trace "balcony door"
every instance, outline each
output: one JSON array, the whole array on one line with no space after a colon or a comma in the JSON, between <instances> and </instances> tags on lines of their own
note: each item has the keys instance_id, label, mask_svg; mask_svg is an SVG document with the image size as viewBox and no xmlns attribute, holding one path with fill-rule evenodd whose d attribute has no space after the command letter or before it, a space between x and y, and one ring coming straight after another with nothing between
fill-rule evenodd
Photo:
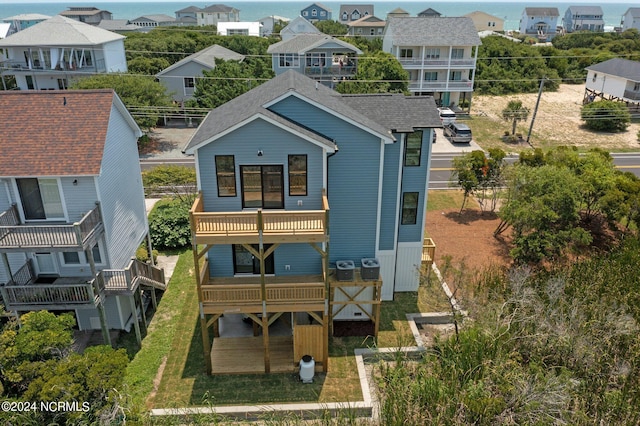
<instances>
[{"instance_id":1,"label":"balcony door","mask_svg":"<svg viewBox=\"0 0 640 426\"><path fill-rule=\"evenodd\" d=\"M20 178L15 180L17 185L25 220L64 220L65 216L57 179Z\"/></svg>"},{"instance_id":2,"label":"balcony door","mask_svg":"<svg viewBox=\"0 0 640 426\"><path fill-rule=\"evenodd\" d=\"M260 275L260 264L259 259L251 254L246 248L241 245L233 245L234 274L243 274ZM274 274L274 255L273 253L265 259L265 274ZM265 244L264 247L265 252L272 245L270 244ZM251 245L255 250L259 252L259 245Z\"/></svg>"},{"instance_id":3,"label":"balcony door","mask_svg":"<svg viewBox=\"0 0 640 426\"><path fill-rule=\"evenodd\" d=\"M240 166L242 191L242 204L243 208L284 209L284 192L283 169L283 165L258 165L256 166Z\"/></svg>"}]
</instances>

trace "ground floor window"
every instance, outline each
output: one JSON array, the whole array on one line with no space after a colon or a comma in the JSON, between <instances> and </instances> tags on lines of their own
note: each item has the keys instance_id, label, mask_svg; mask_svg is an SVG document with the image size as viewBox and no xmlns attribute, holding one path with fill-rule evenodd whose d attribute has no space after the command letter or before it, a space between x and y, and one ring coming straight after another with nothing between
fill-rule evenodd
<instances>
[{"instance_id":1,"label":"ground floor window","mask_svg":"<svg viewBox=\"0 0 640 426\"><path fill-rule=\"evenodd\" d=\"M402 211L402 216L401 225L413 225L417 223L418 202L419 196L419 192L403 192Z\"/></svg>"}]
</instances>

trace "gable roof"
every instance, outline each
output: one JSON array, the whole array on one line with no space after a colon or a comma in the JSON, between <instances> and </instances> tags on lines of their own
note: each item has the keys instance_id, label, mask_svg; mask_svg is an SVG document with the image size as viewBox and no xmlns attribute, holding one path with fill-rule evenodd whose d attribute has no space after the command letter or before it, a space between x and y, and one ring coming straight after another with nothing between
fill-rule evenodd
<instances>
[{"instance_id":1,"label":"gable roof","mask_svg":"<svg viewBox=\"0 0 640 426\"><path fill-rule=\"evenodd\" d=\"M573 14L586 15L598 15L602 16L603 15L603 11L601 7L599 6L571 6L567 9Z\"/></svg>"},{"instance_id":2,"label":"gable roof","mask_svg":"<svg viewBox=\"0 0 640 426\"><path fill-rule=\"evenodd\" d=\"M328 12L331 12L332 10L326 6L321 3L317 2L314 2L303 8L303 10L314 6L314 5L319 8L323 9Z\"/></svg>"},{"instance_id":3,"label":"gable roof","mask_svg":"<svg viewBox=\"0 0 640 426\"><path fill-rule=\"evenodd\" d=\"M319 30L310 22L302 16L298 16L289 22L285 27L281 29L281 33L290 33L291 35L300 34L321 34L320 30ZM299 32L297 31L304 28L305 32Z\"/></svg>"},{"instance_id":4,"label":"gable roof","mask_svg":"<svg viewBox=\"0 0 640 426\"><path fill-rule=\"evenodd\" d=\"M476 17L480 17L494 19L498 22L503 22L506 20L503 18L501 18L482 11L473 11L462 16L471 18Z\"/></svg>"},{"instance_id":5,"label":"gable roof","mask_svg":"<svg viewBox=\"0 0 640 426\"><path fill-rule=\"evenodd\" d=\"M8 91L0 92L0 121L4 125L0 136L0 169L2 176L60 176L99 175L113 105L122 112L138 137L141 132L114 91L110 89L94 90L34 91Z\"/></svg>"},{"instance_id":6,"label":"gable roof","mask_svg":"<svg viewBox=\"0 0 640 426\"><path fill-rule=\"evenodd\" d=\"M361 18L357 20L349 22L346 25L350 27L382 27L386 26L386 21L383 20L373 15L369 15Z\"/></svg>"},{"instance_id":7,"label":"gable roof","mask_svg":"<svg viewBox=\"0 0 640 426\"><path fill-rule=\"evenodd\" d=\"M603 62L586 67L585 69L627 79L628 80L636 82L640 82L640 62L619 58L614 58Z\"/></svg>"},{"instance_id":8,"label":"gable roof","mask_svg":"<svg viewBox=\"0 0 640 426\"><path fill-rule=\"evenodd\" d=\"M400 94L357 94L355 95L342 95L342 101L354 109L365 115L394 132L403 133L412 132L418 128L434 128L443 126L436 111L436 105L432 96L407 96ZM433 111L432 115L424 112L425 111Z\"/></svg>"},{"instance_id":9,"label":"gable roof","mask_svg":"<svg viewBox=\"0 0 640 426\"><path fill-rule=\"evenodd\" d=\"M175 22L176 20L175 18L165 14L151 14L149 15L144 15L131 20L131 22L139 21L143 21L162 22Z\"/></svg>"},{"instance_id":10,"label":"gable roof","mask_svg":"<svg viewBox=\"0 0 640 426\"><path fill-rule=\"evenodd\" d=\"M176 13L193 13L201 11L201 8L194 6L190 6L188 7L187 7L177 11L174 12Z\"/></svg>"},{"instance_id":11,"label":"gable roof","mask_svg":"<svg viewBox=\"0 0 640 426\"><path fill-rule=\"evenodd\" d=\"M472 20L466 17L390 17L385 32L385 37L390 34L394 45L413 46L427 45L428 46L477 46L482 44Z\"/></svg>"},{"instance_id":12,"label":"gable roof","mask_svg":"<svg viewBox=\"0 0 640 426\"><path fill-rule=\"evenodd\" d=\"M422 11L417 14L419 16L441 16L441 13L431 8L428 8Z\"/></svg>"},{"instance_id":13,"label":"gable roof","mask_svg":"<svg viewBox=\"0 0 640 426\"><path fill-rule=\"evenodd\" d=\"M142 27L135 24L130 23L130 21L126 19L116 19L114 20L101 20L97 27L110 31L140 31L146 29Z\"/></svg>"},{"instance_id":14,"label":"gable roof","mask_svg":"<svg viewBox=\"0 0 640 426\"><path fill-rule=\"evenodd\" d=\"M42 14L34 13L29 13L25 14L20 14L5 18L2 19L3 22L12 21L24 21L45 20L51 18L51 16Z\"/></svg>"},{"instance_id":15,"label":"gable roof","mask_svg":"<svg viewBox=\"0 0 640 426\"><path fill-rule=\"evenodd\" d=\"M640 17L640 8L636 8L630 7L632 8L628 8L624 15L630 14L631 16L636 17Z\"/></svg>"},{"instance_id":16,"label":"gable roof","mask_svg":"<svg viewBox=\"0 0 640 426\"><path fill-rule=\"evenodd\" d=\"M291 53L305 54L308 51L321 46L329 42L337 44L358 54L362 54L362 51L356 47L348 43L325 34L298 34L291 38L271 45L267 49L268 54Z\"/></svg>"},{"instance_id":17,"label":"gable roof","mask_svg":"<svg viewBox=\"0 0 640 426\"><path fill-rule=\"evenodd\" d=\"M109 11L96 8L73 8L73 7L69 9L61 12L57 15L66 16L88 16L99 15L103 13L107 13L111 15Z\"/></svg>"},{"instance_id":18,"label":"gable roof","mask_svg":"<svg viewBox=\"0 0 640 426\"><path fill-rule=\"evenodd\" d=\"M235 11L239 11L238 9L222 4L215 4L206 7L199 10L199 12L212 13L230 13Z\"/></svg>"},{"instance_id":19,"label":"gable roof","mask_svg":"<svg viewBox=\"0 0 640 426\"><path fill-rule=\"evenodd\" d=\"M542 16L557 17L559 16L559 12L558 8L531 7L527 7L525 10L526 15L530 17L535 16Z\"/></svg>"},{"instance_id":20,"label":"gable roof","mask_svg":"<svg viewBox=\"0 0 640 426\"><path fill-rule=\"evenodd\" d=\"M365 14L372 15L374 14L374 4L341 4L339 13L340 17L345 11L349 16L349 20L351 14L354 10L358 10L360 12L360 16L364 16Z\"/></svg>"},{"instance_id":21,"label":"gable roof","mask_svg":"<svg viewBox=\"0 0 640 426\"><path fill-rule=\"evenodd\" d=\"M409 15L409 12L399 7L396 8L391 11L387 13L389 14L387 15Z\"/></svg>"},{"instance_id":22,"label":"gable roof","mask_svg":"<svg viewBox=\"0 0 640 426\"><path fill-rule=\"evenodd\" d=\"M126 38L119 34L109 31L65 17L58 15L36 24L14 34L4 39L0 40L0 46L23 46L27 47L32 46L46 45L67 46L94 46Z\"/></svg>"},{"instance_id":23,"label":"gable roof","mask_svg":"<svg viewBox=\"0 0 640 426\"><path fill-rule=\"evenodd\" d=\"M191 154L199 147L208 143L218 135L226 132L257 115L265 116L303 135L331 148L333 143L329 139L295 123L288 119L272 112L268 109L269 105L287 96L298 96L313 104L318 105L382 138L392 141L391 129L375 121L364 111L359 111L345 102L340 94L322 85L294 70L290 70L279 75L257 87L239 96L211 111L200 125L185 148L185 152ZM436 126L440 126L439 118L436 113L437 122Z\"/></svg>"},{"instance_id":24,"label":"gable roof","mask_svg":"<svg viewBox=\"0 0 640 426\"><path fill-rule=\"evenodd\" d=\"M195 62L210 68L215 68L215 59L222 59L226 61L231 60L235 60L240 61L244 60L245 56L216 44L208 47L188 56L166 68L157 74L155 76L162 76L170 71L180 67L185 64L191 62Z\"/></svg>"}]
</instances>

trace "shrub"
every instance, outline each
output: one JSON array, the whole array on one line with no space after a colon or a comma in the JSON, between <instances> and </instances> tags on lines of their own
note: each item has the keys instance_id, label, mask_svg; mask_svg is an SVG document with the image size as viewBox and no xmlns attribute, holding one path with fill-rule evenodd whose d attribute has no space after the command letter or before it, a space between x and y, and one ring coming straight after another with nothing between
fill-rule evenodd
<instances>
[{"instance_id":1,"label":"shrub","mask_svg":"<svg viewBox=\"0 0 640 426\"><path fill-rule=\"evenodd\" d=\"M627 108L623 103L605 100L601 100L584 105L581 111L581 117L585 122L587 127L593 130L601 131L620 132L626 130L631 121L631 117Z\"/></svg>"},{"instance_id":2,"label":"shrub","mask_svg":"<svg viewBox=\"0 0 640 426\"><path fill-rule=\"evenodd\" d=\"M185 247L190 243L191 235L189 220L189 211L191 204L180 199L164 199L158 202L149 215L149 226L152 244L159 249L171 249Z\"/></svg>"},{"instance_id":3,"label":"shrub","mask_svg":"<svg viewBox=\"0 0 640 426\"><path fill-rule=\"evenodd\" d=\"M136 259L142 262L148 262L149 258L148 251L146 244L143 243L136 251ZM157 250L153 249L152 252L153 260L155 264L157 262L158 252Z\"/></svg>"},{"instance_id":4,"label":"shrub","mask_svg":"<svg viewBox=\"0 0 640 426\"><path fill-rule=\"evenodd\" d=\"M195 199L196 183L196 173L193 167L170 165L161 165L142 173L143 185L145 189L145 193L147 197L157 194L170 194L175 197L191 202Z\"/></svg>"}]
</instances>

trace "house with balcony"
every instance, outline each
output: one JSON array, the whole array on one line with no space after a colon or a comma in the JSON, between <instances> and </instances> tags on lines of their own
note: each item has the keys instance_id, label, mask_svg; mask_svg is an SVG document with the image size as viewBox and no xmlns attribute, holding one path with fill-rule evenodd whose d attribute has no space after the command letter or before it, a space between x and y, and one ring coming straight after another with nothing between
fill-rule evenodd
<instances>
[{"instance_id":1,"label":"house with balcony","mask_svg":"<svg viewBox=\"0 0 640 426\"><path fill-rule=\"evenodd\" d=\"M175 26L177 23L175 18L164 14L154 14L150 15L146 15L140 16L130 21L130 23L149 30L158 27L162 27Z\"/></svg>"},{"instance_id":2,"label":"house with balcony","mask_svg":"<svg viewBox=\"0 0 640 426\"><path fill-rule=\"evenodd\" d=\"M144 319L143 289L155 303L155 289L165 289L163 271L152 265L135 260L136 251L141 244L150 245L136 140L142 133L115 92L109 89L79 91L0 91L0 119L3 124L0 150L0 290L5 310L16 315L29 311L42 310L74 312L79 330L102 329L107 344L109 340L109 329L128 330L134 326L139 343L141 338L139 315Z\"/></svg>"},{"instance_id":3,"label":"house with balcony","mask_svg":"<svg viewBox=\"0 0 640 426\"><path fill-rule=\"evenodd\" d=\"M397 58L409 75L409 90L413 93L433 96L438 106L448 106L463 111L469 111L473 90L478 50L481 41L472 20L467 17L441 17L437 18L415 17L389 18L383 37L383 50L390 53Z\"/></svg>"},{"instance_id":4,"label":"house with balcony","mask_svg":"<svg viewBox=\"0 0 640 426\"><path fill-rule=\"evenodd\" d=\"M230 373L291 371L303 355L312 355L318 368L327 369L328 338L337 321L370 321L372 336L378 333L381 300L392 300L396 292L416 291L420 281L420 267L433 258L432 246L424 248L425 214L432 134L441 125L433 98L398 94L342 95L291 69L208 113L188 143L184 152L195 155L199 194L190 212L196 283L198 288L204 356L209 374Z\"/></svg>"},{"instance_id":5,"label":"house with balcony","mask_svg":"<svg viewBox=\"0 0 640 426\"><path fill-rule=\"evenodd\" d=\"M339 18L339 22L344 24L348 24L349 22L356 21L364 17L370 16L374 15L374 4L340 4Z\"/></svg>"},{"instance_id":6,"label":"house with balcony","mask_svg":"<svg viewBox=\"0 0 640 426\"><path fill-rule=\"evenodd\" d=\"M346 42L324 34L300 34L292 38L270 45L266 53L272 54L272 68L276 76L290 70L294 70L306 75L327 86L332 87L340 81L351 78L355 75L357 68L357 56L362 54L361 50Z\"/></svg>"},{"instance_id":7,"label":"house with balcony","mask_svg":"<svg viewBox=\"0 0 640 426\"><path fill-rule=\"evenodd\" d=\"M301 16L298 16L289 22L280 32L280 36L283 42L284 41L288 40L298 35L303 34L322 34L313 24Z\"/></svg>"},{"instance_id":8,"label":"house with balcony","mask_svg":"<svg viewBox=\"0 0 640 426\"><path fill-rule=\"evenodd\" d=\"M603 32L605 23L603 17L603 11L601 6L570 6L566 11L563 20L563 28L568 33L579 31Z\"/></svg>"},{"instance_id":9,"label":"house with balcony","mask_svg":"<svg viewBox=\"0 0 640 426\"><path fill-rule=\"evenodd\" d=\"M256 21L240 21L238 22L219 22L217 26L217 31L218 35L229 36L238 35L242 35L260 37L261 35L261 26L260 22Z\"/></svg>"},{"instance_id":10,"label":"house with balcony","mask_svg":"<svg viewBox=\"0 0 640 426\"><path fill-rule=\"evenodd\" d=\"M244 61L244 55L242 55L218 45L212 45L185 58L177 62L166 68L155 76L167 89L167 93L171 94L173 100L180 103L193 98L195 91L197 79L203 77L203 72L213 70L216 65L216 60L220 60L229 61L229 60L240 61Z\"/></svg>"},{"instance_id":11,"label":"house with balcony","mask_svg":"<svg viewBox=\"0 0 640 426\"><path fill-rule=\"evenodd\" d=\"M382 38L384 30L387 22L373 15L369 15L361 18L355 21L350 22L346 24L348 27L348 36L358 36L370 39L373 38Z\"/></svg>"},{"instance_id":12,"label":"house with balcony","mask_svg":"<svg viewBox=\"0 0 640 426\"><path fill-rule=\"evenodd\" d=\"M40 14L33 13L31 14L21 14L9 17L2 19L2 22L10 24L10 27L7 36L30 27L47 19L51 18L51 16Z\"/></svg>"},{"instance_id":13,"label":"house with balcony","mask_svg":"<svg viewBox=\"0 0 640 426\"><path fill-rule=\"evenodd\" d=\"M219 22L240 22L240 10L233 7L222 4L213 4L215 5L208 6L199 10L197 14L197 26L218 25Z\"/></svg>"},{"instance_id":14,"label":"house with balcony","mask_svg":"<svg viewBox=\"0 0 640 426\"><path fill-rule=\"evenodd\" d=\"M92 25L97 25L104 20L110 20L113 18L112 13L106 10L102 10L95 7L89 7L80 6L76 7L70 7L66 10L59 13L59 15L81 22Z\"/></svg>"},{"instance_id":15,"label":"house with balcony","mask_svg":"<svg viewBox=\"0 0 640 426\"><path fill-rule=\"evenodd\" d=\"M519 30L520 34L536 38L541 42L551 41L557 33L559 14L558 8L554 7L526 7L523 12L520 22Z\"/></svg>"},{"instance_id":16,"label":"house with balcony","mask_svg":"<svg viewBox=\"0 0 640 426\"><path fill-rule=\"evenodd\" d=\"M125 36L58 15L21 31L0 41L0 51L5 50L6 56L0 64L0 69L3 76L11 75L15 77L17 85L21 90L50 90L67 89L71 79L92 74L115 72L128 72L124 46Z\"/></svg>"},{"instance_id":17,"label":"house with balcony","mask_svg":"<svg viewBox=\"0 0 640 426\"><path fill-rule=\"evenodd\" d=\"M190 6L185 8L175 11L175 16L177 25L184 25L193 26L197 25L198 17L198 13L201 9L196 6Z\"/></svg>"},{"instance_id":18,"label":"house with balcony","mask_svg":"<svg viewBox=\"0 0 640 426\"><path fill-rule=\"evenodd\" d=\"M310 22L313 23L320 21L328 20L332 20L332 10L326 6L320 3L315 2L300 10L300 16L301 16Z\"/></svg>"},{"instance_id":19,"label":"house with balcony","mask_svg":"<svg viewBox=\"0 0 640 426\"><path fill-rule=\"evenodd\" d=\"M633 114L640 112L640 62L619 58L615 58L587 67L587 76L585 84L585 92L583 100L584 104L602 99L616 101L625 103Z\"/></svg>"},{"instance_id":20,"label":"house with balcony","mask_svg":"<svg viewBox=\"0 0 640 426\"><path fill-rule=\"evenodd\" d=\"M634 28L640 30L640 7L629 7L622 17L621 23L623 31Z\"/></svg>"}]
</instances>

